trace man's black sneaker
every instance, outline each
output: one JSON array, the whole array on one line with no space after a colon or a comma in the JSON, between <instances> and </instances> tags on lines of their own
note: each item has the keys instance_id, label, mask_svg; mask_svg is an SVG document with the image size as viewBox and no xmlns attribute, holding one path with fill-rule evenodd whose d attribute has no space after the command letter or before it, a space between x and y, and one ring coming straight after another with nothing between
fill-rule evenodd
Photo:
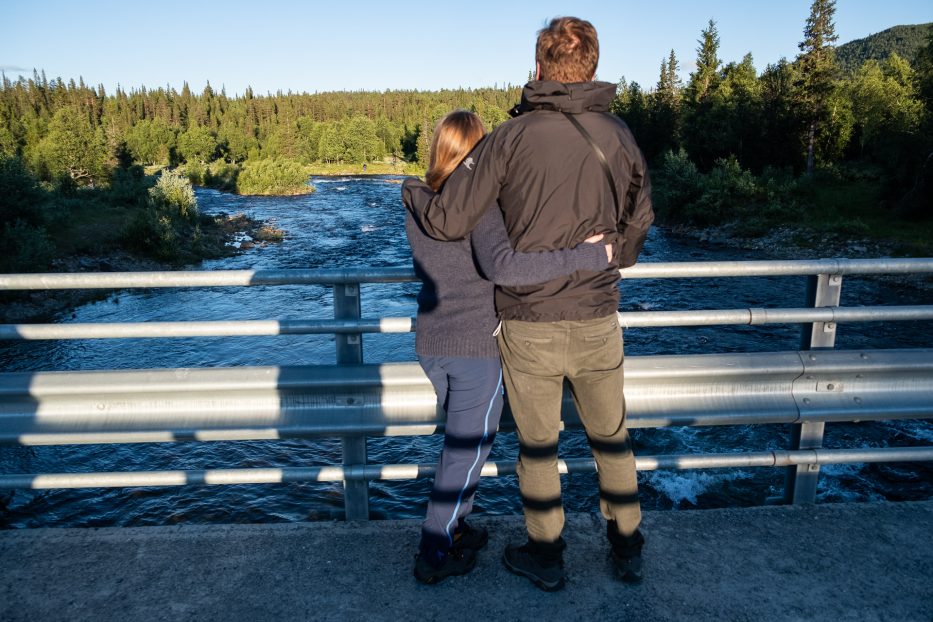
<instances>
[{"instance_id":1,"label":"man's black sneaker","mask_svg":"<svg viewBox=\"0 0 933 622\"><path fill-rule=\"evenodd\" d=\"M464 520L461 519L453 535L453 547L469 549L476 552L485 547L488 541L488 530L482 527L477 527L469 524Z\"/></svg>"},{"instance_id":2,"label":"man's black sneaker","mask_svg":"<svg viewBox=\"0 0 933 622\"><path fill-rule=\"evenodd\" d=\"M624 583L637 584L643 582L643 575L642 571L643 561L640 553L635 553L624 557L619 555L613 550L610 554L618 576Z\"/></svg>"},{"instance_id":3,"label":"man's black sneaker","mask_svg":"<svg viewBox=\"0 0 933 622\"><path fill-rule=\"evenodd\" d=\"M527 578L542 590L550 592L562 589L565 584L565 574L563 568L562 552L565 546L561 539L554 543L539 543L531 541L522 546L508 545L505 550L503 557L503 562L507 569L514 573Z\"/></svg>"},{"instance_id":4,"label":"man's black sneaker","mask_svg":"<svg viewBox=\"0 0 933 622\"><path fill-rule=\"evenodd\" d=\"M615 521L608 521L607 526L607 536L611 545L611 551L610 556L618 576L624 582L634 584L641 583L643 579L643 562L641 554L645 539L638 529L633 535L626 537L617 532Z\"/></svg>"},{"instance_id":5,"label":"man's black sneaker","mask_svg":"<svg viewBox=\"0 0 933 622\"><path fill-rule=\"evenodd\" d=\"M426 584L434 584L450 576L463 575L469 572L475 567L476 555L473 550L466 548L453 548L445 552L430 552L422 551L418 553L415 559L414 575L417 580Z\"/></svg>"}]
</instances>

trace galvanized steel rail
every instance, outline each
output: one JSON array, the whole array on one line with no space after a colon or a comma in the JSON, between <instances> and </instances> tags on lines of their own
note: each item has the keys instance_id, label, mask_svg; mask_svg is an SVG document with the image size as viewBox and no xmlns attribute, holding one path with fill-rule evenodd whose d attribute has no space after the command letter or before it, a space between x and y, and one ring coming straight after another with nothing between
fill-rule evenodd
<instances>
[{"instance_id":1,"label":"galvanized steel rail","mask_svg":"<svg viewBox=\"0 0 933 622\"><path fill-rule=\"evenodd\" d=\"M207 287L297 285L317 285L406 282L418 280L411 267L386 267L380 268L248 270L127 272L119 273L88 273L0 274L0 290L97 289Z\"/></svg>"},{"instance_id":2,"label":"galvanized steel rail","mask_svg":"<svg viewBox=\"0 0 933 622\"><path fill-rule=\"evenodd\" d=\"M194 271L74 274L26 274L0 275L0 290L205 287L292 285L355 285L361 283L389 283L417 281L412 268L357 268L359 269ZM397 317L332 320L269 320L185 322L32 324L0 325L0 340L109 339L134 338L262 336L312 334L407 333L415 330L415 319ZM919 320L933 320L933 306L842 307L821 305L815 308L779 309L758 308L690 311L621 312L620 321L625 328L820 322L834 323ZM619 271L623 279L668 278L703 278L769 276L870 274L933 274L933 259L871 259L865 260L831 259L794 261L701 262L641 264Z\"/></svg>"},{"instance_id":3,"label":"galvanized steel rail","mask_svg":"<svg viewBox=\"0 0 933 622\"><path fill-rule=\"evenodd\" d=\"M366 481L430 476L433 466L367 464L365 437L431 434L443 429L443 413L437 410L433 390L417 364L362 365L362 333L413 331L413 318L361 318L359 284L416 281L411 267L367 269L0 275L0 290L52 289L263 286L291 284L330 285L334 287L334 320L294 320L0 325L0 339L74 339L306 334L335 334L338 365L303 368L255 368L19 373L0 374L0 442L24 444L114 443L265 439L299 436L340 435L344 442L344 465L326 467L270 469L229 469L146 473L0 474L0 486L29 488L252 483L291 481L344 481L348 519L368 516ZM788 500L812 503L821 463L931 460L933 447L827 450L820 447L825 422L933 417L933 350L830 352L838 323L933 319L933 306L839 307L843 274L933 274L933 259L817 260L638 264L621 272L622 278L710 278L744 276L810 276L811 289L807 308L637 312L620 313L624 327L641 327L800 323L805 329L800 352L627 358L625 398L631 427L783 423L795 426L794 444L790 450L749 453L638 457L638 469L789 466ZM560 466L570 472L594 469L591 459L570 459ZM565 398L563 420L571 427L578 424L571 399ZM483 475L513 473L514 465L489 463Z\"/></svg>"},{"instance_id":4,"label":"galvanized steel rail","mask_svg":"<svg viewBox=\"0 0 933 622\"><path fill-rule=\"evenodd\" d=\"M248 270L212 271L168 271L109 273L33 274L0 274L0 290L161 288L172 287L212 287L313 284L382 283L416 281L417 277L411 267L389 267L383 268ZM622 279L669 278L704 278L770 276L802 276L824 274L842 275L917 274L933 274L933 257L907 259L835 259L772 261L677 262L641 263L619 271Z\"/></svg>"},{"instance_id":5,"label":"galvanized steel rail","mask_svg":"<svg viewBox=\"0 0 933 622\"><path fill-rule=\"evenodd\" d=\"M415 317L385 317L354 320L269 320L118 323L22 324L0 326L0 340L54 340L258 336L336 334L407 333L415 331ZM835 307L776 309L755 308L723 310L619 312L619 319L624 328L781 324L813 322L854 323L861 322L933 320L933 306L918 306Z\"/></svg>"},{"instance_id":6,"label":"galvanized steel rail","mask_svg":"<svg viewBox=\"0 0 933 622\"><path fill-rule=\"evenodd\" d=\"M407 480L434 476L436 468L434 464L377 465L192 470L133 472L66 473L32 475L0 475L0 488L43 489L143 487L162 486L259 484L298 482L335 482L344 481ZM637 470L683 469L769 467L785 467L793 465L932 461L933 447L863 449L783 451L729 454L638 456L635 461ZM595 472L596 466L593 459L558 459L558 469L561 474ZM481 477L516 475L515 462L488 462L482 468Z\"/></svg>"},{"instance_id":7,"label":"galvanized steel rail","mask_svg":"<svg viewBox=\"0 0 933 622\"><path fill-rule=\"evenodd\" d=\"M369 436L405 436L433 434L443 429L444 413L438 409L433 387L415 362L372 365L212 368L69 372L24 372L0 374L0 444L38 445L272 439L357 434ZM801 423L807 421L862 421L933 416L933 349L900 350L784 352L627 357L625 364L627 417L630 428ZM565 395L562 416L568 428L579 424L570 394ZM501 426L507 430L513 425L507 408Z\"/></svg>"}]
</instances>

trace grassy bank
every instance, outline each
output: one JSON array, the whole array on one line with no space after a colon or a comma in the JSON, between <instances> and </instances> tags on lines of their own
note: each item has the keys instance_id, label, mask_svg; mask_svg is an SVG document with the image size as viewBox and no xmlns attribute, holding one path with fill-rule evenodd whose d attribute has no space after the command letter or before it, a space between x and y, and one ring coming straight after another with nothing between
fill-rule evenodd
<instances>
[{"instance_id":1,"label":"grassy bank","mask_svg":"<svg viewBox=\"0 0 933 622\"><path fill-rule=\"evenodd\" d=\"M326 163L304 164L290 160L277 160L267 159L234 164L219 160L208 164L187 164L178 168L193 184L247 196L293 196L313 193L315 189L308 179L313 176L352 176L401 175L423 176L425 170L416 164L403 161L391 162L373 162L365 164Z\"/></svg>"},{"instance_id":2,"label":"grassy bank","mask_svg":"<svg viewBox=\"0 0 933 622\"><path fill-rule=\"evenodd\" d=\"M789 170L766 168L759 176L743 170L734 158L719 160L709 172L699 172L683 151L665 154L660 165L652 172L653 196L659 223L683 230L706 231L720 230L714 237L722 239L724 234L744 239L766 238L778 230L796 230L795 244L802 247L818 247L822 240L867 240L882 244L894 254L912 256L933 256L933 212L891 196L886 177L875 168L830 168L819 170L812 176L796 176Z\"/></svg>"},{"instance_id":3,"label":"grassy bank","mask_svg":"<svg viewBox=\"0 0 933 622\"><path fill-rule=\"evenodd\" d=\"M247 196L295 196L313 193L316 189L308 181L310 174L306 166L291 160L277 160L265 159L236 164L226 162L219 160L208 164L198 163L185 165L178 170L193 184Z\"/></svg>"},{"instance_id":4,"label":"grassy bank","mask_svg":"<svg viewBox=\"0 0 933 622\"><path fill-rule=\"evenodd\" d=\"M367 163L364 171L363 164L318 163L307 166L308 175L332 176L343 175L391 175L424 176L424 168L417 164L400 160L395 163L387 162L375 162Z\"/></svg>"},{"instance_id":5,"label":"grassy bank","mask_svg":"<svg viewBox=\"0 0 933 622\"><path fill-rule=\"evenodd\" d=\"M806 192L814 208L807 213L806 227L818 233L842 235L883 242L899 255L921 257L933 257L933 218L906 217L899 212L897 205L884 197L884 188L875 180L843 180L831 175L823 175L817 177Z\"/></svg>"}]
</instances>

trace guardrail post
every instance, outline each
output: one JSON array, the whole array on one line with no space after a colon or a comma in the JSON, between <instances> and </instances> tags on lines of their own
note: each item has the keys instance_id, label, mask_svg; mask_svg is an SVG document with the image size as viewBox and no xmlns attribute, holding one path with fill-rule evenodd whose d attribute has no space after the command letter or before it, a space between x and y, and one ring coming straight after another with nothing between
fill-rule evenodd
<instances>
[{"instance_id":1,"label":"guardrail post","mask_svg":"<svg viewBox=\"0 0 933 622\"><path fill-rule=\"evenodd\" d=\"M815 503L820 470L820 466L816 464L788 466L785 487L785 502L796 504ZM842 275L821 274L808 277L807 296L807 305L815 307L839 306L841 297ZM836 322L818 322L802 326L800 350L823 349L832 349L835 343L836 329ZM815 449L822 447L825 422L805 422L792 426L791 434L791 450Z\"/></svg>"},{"instance_id":2,"label":"guardrail post","mask_svg":"<svg viewBox=\"0 0 933 622\"><path fill-rule=\"evenodd\" d=\"M344 481L344 499L346 520L368 520L369 515L368 492L368 482L364 480ZM358 283L334 285L334 319L357 319L361 318L360 288ZM339 333L335 335L337 364L359 364L363 362L361 333ZM342 441L343 465L364 465L367 461L366 436L343 436Z\"/></svg>"}]
</instances>

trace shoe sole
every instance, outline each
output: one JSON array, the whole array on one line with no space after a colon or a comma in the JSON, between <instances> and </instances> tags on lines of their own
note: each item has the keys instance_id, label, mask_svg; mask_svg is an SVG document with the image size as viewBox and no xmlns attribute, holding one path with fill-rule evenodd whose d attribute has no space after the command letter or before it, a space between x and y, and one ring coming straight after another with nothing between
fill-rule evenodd
<instances>
[{"instance_id":1,"label":"shoe sole","mask_svg":"<svg viewBox=\"0 0 933 622\"><path fill-rule=\"evenodd\" d=\"M616 573L619 579L623 582L632 585L637 585L643 582L643 575L636 575L629 572L624 572L617 570Z\"/></svg>"},{"instance_id":2,"label":"shoe sole","mask_svg":"<svg viewBox=\"0 0 933 622\"><path fill-rule=\"evenodd\" d=\"M506 556L502 557L505 566L510 572L528 579L537 587L547 592L554 592L562 589L565 585L565 578L561 577L557 582L548 582L537 576L515 566L513 566Z\"/></svg>"},{"instance_id":3,"label":"shoe sole","mask_svg":"<svg viewBox=\"0 0 933 622\"><path fill-rule=\"evenodd\" d=\"M418 573L417 568L414 573L416 580L425 585L434 585L451 576L462 576L467 574L475 568L476 558L474 557L467 567L459 572L450 572L439 574L422 575Z\"/></svg>"}]
</instances>

